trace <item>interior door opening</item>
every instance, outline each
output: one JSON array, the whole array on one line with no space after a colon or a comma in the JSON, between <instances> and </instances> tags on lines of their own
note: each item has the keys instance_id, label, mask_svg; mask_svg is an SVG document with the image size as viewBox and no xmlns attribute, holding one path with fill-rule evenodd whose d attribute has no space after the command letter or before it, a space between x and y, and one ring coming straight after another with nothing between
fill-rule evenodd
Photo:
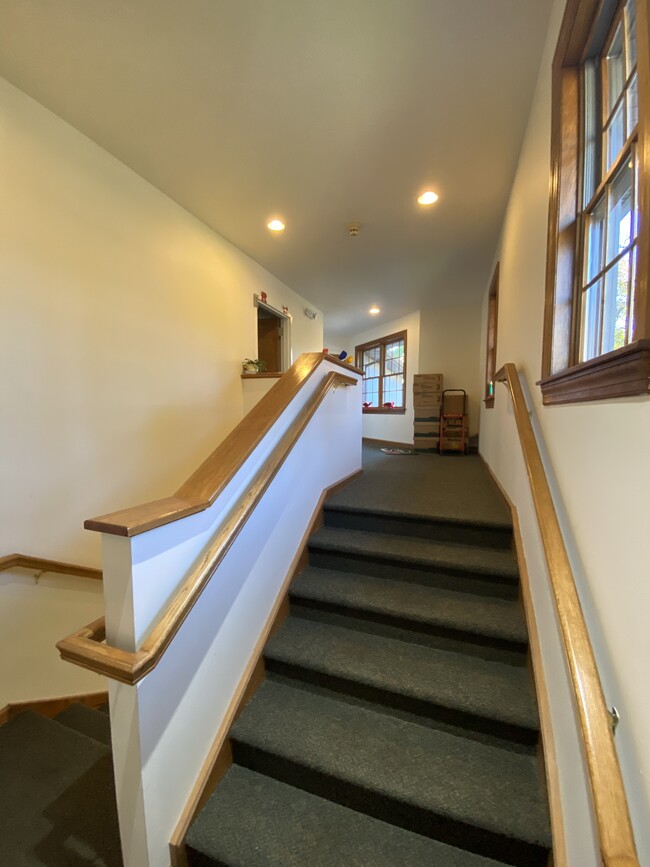
<instances>
[{"instance_id":1,"label":"interior door opening","mask_svg":"<svg viewBox=\"0 0 650 867\"><path fill-rule=\"evenodd\" d=\"M289 317L258 301L257 308L258 357L264 364L264 371L272 373L278 373L286 371L290 365L289 328Z\"/></svg>"}]
</instances>

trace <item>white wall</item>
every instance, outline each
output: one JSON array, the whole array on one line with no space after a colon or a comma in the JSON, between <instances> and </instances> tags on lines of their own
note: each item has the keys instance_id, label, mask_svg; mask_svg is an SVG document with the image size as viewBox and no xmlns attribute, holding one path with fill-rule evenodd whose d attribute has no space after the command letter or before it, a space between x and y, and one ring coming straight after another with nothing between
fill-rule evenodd
<instances>
[{"instance_id":1,"label":"white wall","mask_svg":"<svg viewBox=\"0 0 650 867\"><path fill-rule=\"evenodd\" d=\"M419 372L420 334L420 315L419 311L396 320L380 324L348 338L338 338L344 349L354 356L355 346L401 331L407 330L407 350L406 413L397 415L387 414L364 414L363 419L363 437L407 444L413 444L413 426L414 416L412 403L413 375Z\"/></svg>"},{"instance_id":2,"label":"white wall","mask_svg":"<svg viewBox=\"0 0 650 867\"><path fill-rule=\"evenodd\" d=\"M532 395L533 418L545 445L553 490L609 705L617 706L622 718L616 738L631 809L641 863L650 863L650 828L647 819L650 809L650 692L647 688L650 639L647 616L650 611L650 534L647 529L650 498L650 399L643 397L556 407L542 407L539 389L533 384L540 377L550 162L551 64L564 4L562 0L555 0L549 33L536 94L503 228L501 244L494 258L501 261L500 280L497 367L508 361L515 362L524 374ZM509 481L511 453L502 446L512 420L499 404L508 400L502 386L498 387L497 409L481 411L481 451L501 480L514 491L514 480Z\"/></svg>"},{"instance_id":3,"label":"white wall","mask_svg":"<svg viewBox=\"0 0 650 867\"><path fill-rule=\"evenodd\" d=\"M0 573L0 606L4 614L10 611L10 616L3 616L0 632L0 659L2 663L2 675L0 679L0 708L9 703L101 691L107 689L105 680L97 675L61 660L55 646L57 641L103 614L103 589L100 581L47 573L35 580L35 571L19 569Z\"/></svg>"},{"instance_id":4,"label":"white wall","mask_svg":"<svg viewBox=\"0 0 650 867\"><path fill-rule=\"evenodd\" d=\"M171 494L243 416L241 360L256 356L256 315L252 294L266 291L269 303L278 308L287 305L292 315L293 354L322 349L322 315L312 322L301 314L307 302L176 204L78 132L0 78L0 155L4 170L0 179L0 368L3 372L0 429L0 554L15 551L87 564L99 562L99 538L82 530L84 518Z\"/></svg>"},{"instance_id":5,"label":"white wall","mask_svg":"<svg viewBox=\"0 0 650 867\"><path fill-rule=\"evenodd\" d=\"M478 432L480 403L483 397L482 380L480 374L480 359L482 350L481 337L481 301L477 300L476 304L442 307L420 311L420 345L419 368L421 373L444 373L443 388L461 388L468 392L469 422L470 435Z\"/></svg>"},{"instance_id":6,"label":"white wall","mask_svg":"<svg viewBox=\"0 0 650 867\"><path fill-rule=\"evenodd\" d=\"M168 867L168 843L287 575L323 491L361 467L361 414L358 397L361 384L329 391L221 563L157 666L134 687L110 682L111 719L118 805L125 867ZM209 509L131 538L105 536L106 631L111 644L126 649L138 648L181 582L241 498L245 498L259 469L329 373L342 371L325 360Z\"/></svg>"}]
</instances>

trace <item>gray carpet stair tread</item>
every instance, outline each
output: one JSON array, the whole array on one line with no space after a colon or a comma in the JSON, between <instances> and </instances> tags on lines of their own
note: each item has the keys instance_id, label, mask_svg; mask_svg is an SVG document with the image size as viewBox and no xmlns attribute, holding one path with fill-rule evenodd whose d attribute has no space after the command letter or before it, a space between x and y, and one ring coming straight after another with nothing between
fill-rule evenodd
<instances>
[{"instance_id":1,"label":"gray carpet stair tread","mask_svg":"<svg viewBox=\"0 0 650 867\"><path fill-rule=\"evenodd\" d=\"M539 721L529 673L525 668L485 660L474 656L445 651L302 618L291 615L266 646L264 654L267 659L359 683L385 692L534 730L538 729Z\"/></svg>"},{"instance_id":2,"label":"gray carpet stair tread","mask_svg":"<svg viewBox=\"0 0 650 867\"><path fill-rule=\"evenodd\" d=\"M460 514L452 515L435 515L414 511L407 512L387 506L379 507L373 503L371 505L353 501L347 502L341 497L339 501L335 498L328 499L324 506L325 511L347 513L353 513L363 515L385 517L393 517L405 520L427 521L434 524L439 523L449 524L464 527L506 530L512 530L513 526L511 519L506 516L468 517Z\"/></svg>"},{"instance_id":3,"label":"gray carpet stair tread","mask_svg":"<svg viewBox=\"0 0 650 867\"><path fill-rule=\"evenodd\" d=\"M512 551L471 545L461 545L430 540L409 536L400 536L324 526L317 530L310 538L310 548L367 556L375 558L387 558L395 561L448 569L458 572L499 576L517 582L519 577L516 557Z\"/></svg>"},{"instance_id":4,"label":"gray carpet stair tread","mask_svg":"<svg viewBox=\"0 0 650 867\"><path fill-rule=\"evenodd\" d=\"M459 630L511 641L527 643L527 632L524 618L518 600L468 594L407 582L308 566L304 569L290 588L290 595L298 601L305 600L315 603L319 602L390 617L410 620L417 624Z\"/></svg>"},{"instance_id":5,"label":"gray carpet stair tread","mask_svg":"<svg viewBox=\"0 0 650 867\"><path fill-rule=\"evenodd\" d=\"M374 867L498 867L500 862L459 850L383 822L237 765L233 765L188 833L187 842L190 847L213 859L216 864L243 867Z\"/></svg>"},{"instance_id":6,"label":"gray carpet stair tread","mask_svg":"<svg viewBox=\"0 0 650 867\"><path fill-rule=\"evenodd\" d=\"M507 837L546 847L551 845L548 813L539 782L536 757L490 746L309 692L266 680L259 688L231 730L237 762L237 743L349 785L371 792L376 796Z\"/></svg>"},{"instance_id":7,"label":"gray carpet stair tread","mask_svg":"<svg viewBox=\"0 0 650 867\"><path fill-rule=\"evenodd\" d=\"M103 744L110 747L111 741L110 719L108 715L98 710L93 709L81 704L72 704L54 718L57 722L90 737Z\"/></svg>"},{"instance_id":8,"label":"gray carpet stair tread","mask_svg":"<svg viewBox=\"0 0 650 867\"><path fill-rule=\"evenodd\" d=\"M443 520L455 519L475 522L498 523L511 526L510 511L481 458L471 455L457 459L431 454L421 454L416 457L395 457L382 454L377 444L363 443L363 474L328 499L328 505L357 506L364 507L370 504L375 511L408 515Z\"/></svg>"},{"instance_id":9,"label":"gray carpet stair tread","mask_svg":"<svg viewBox=\"0 0 650 867\"><path fill-rule=\"evenodd\" d=\"M122 867L114 788L111 753L107 747L54 721L32 713L24 713L0 728L0 776L2 783L0 814L0 863L14 867L68 867L79 864L95 864L104 867Z\"/></svg>"}]
</instances>

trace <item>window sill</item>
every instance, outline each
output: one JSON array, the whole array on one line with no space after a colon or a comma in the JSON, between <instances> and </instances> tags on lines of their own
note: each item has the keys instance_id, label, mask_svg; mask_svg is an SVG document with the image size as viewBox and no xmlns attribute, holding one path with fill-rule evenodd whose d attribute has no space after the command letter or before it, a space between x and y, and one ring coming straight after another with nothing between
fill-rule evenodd
<instances>
[{"instance_id":1,"label":"window sill","mask_svg":"<svg viewBox=\"0 0 650 867\"><path fill-rule=\"evenodd\" d=\"M402 415L406 413L406 407L398 408L386 408L382 407L374 408L368 408L362 407L362 413L371 415L378 414L385 414Z\"/></svg>"},{"instance_id":2,"label":"window sill","mask_svg":"<svg viewBox=\"0 0 650 867\"><path fill-rule=\"evenodd\" d=\"M591 401L650 393L650 340L644 339L540 380L537 384L541 386L544 405L555 405Z\"/></svg>"}]
</instances>

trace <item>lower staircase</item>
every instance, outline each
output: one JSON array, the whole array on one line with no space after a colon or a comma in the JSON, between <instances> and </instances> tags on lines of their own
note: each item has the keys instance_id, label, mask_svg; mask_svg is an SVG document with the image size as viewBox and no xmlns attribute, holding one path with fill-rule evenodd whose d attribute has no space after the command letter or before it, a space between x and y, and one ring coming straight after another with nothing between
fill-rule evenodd
<instances>
[{"instance_id":1,"label":"lower staircase","mask_svg":"<svg viewBox=\"0 0 650 867\"><path fill-rule=\"evenodd\" d=\"M337 504L336 498L325 507L325 523L309 540L309 562L290 588L290 614L264 648L266 677L229 732L233 763L190 828L186 842L189 867L220 865L259 867L399 867L423 865L446 867L494 867L505 864L532 867L549 864L551 845L550 825L539 750L539 720L528 660L527 630L519 597L519 574L512 546L512 528L499 523L446 520L374 511L372 507Z\"/></svg>"},{"instance_id":2,"label":"lower staircase","mask_svg":"<svg viewBox=\"0 0 650 867\"><path fill-rule=\"evenodd\" d=\"M30 712L21 713L0 728L0 778L2 782L2 806L0 810L0 863L9 867L82 867L122 867L110 744L110 724L106 706L97 710L78 704L69 707L52 719Z\"/></svg>"}]
</instances>

